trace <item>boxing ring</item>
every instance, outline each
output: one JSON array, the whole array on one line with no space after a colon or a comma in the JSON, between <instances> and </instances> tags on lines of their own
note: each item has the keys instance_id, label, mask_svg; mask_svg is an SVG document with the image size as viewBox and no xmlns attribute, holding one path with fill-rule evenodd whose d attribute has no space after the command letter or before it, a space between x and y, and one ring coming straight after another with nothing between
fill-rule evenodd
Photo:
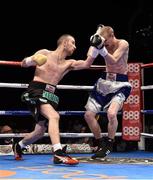
<instances>
[{"instance_id":1,"label":"boxing ring","mask_svg":"<svg viewBox=\"0 0 153 180\"><path fill-rule=\"evenodd\" d=\"M72 179L78 180L95 179L153 179L152 168L153 170L153 152L145 152L145 142L146 138L152 138L153 134L145 132L145 115L153 114L153 110L144 109L145 91L153 89L153 85L144 86L144 70L153 67L153 63L148 64L136 63L129 63L128 68L129 80L133 88L131 94L123 106L123 110L117 115L122 115L122 131L116 133L116 136L122 136L123 139L127 141L134 141L138 142L138 150L136 151L120 153L118 152L112 152L107 158L99 160L91 160L90 157L93 149L87 144L67 144L68 153L72 153L80 160L80 164L76 166L54 165L52 162L51 145L41 144L35 144L29 145L24 153L24 160L19 162L14 160L12 149L12 145L0 145L0 158L2 163L0 165L0 179L20 179ZM16 117L31 116L30 112L26 110L0 110L0 116L12 116ZM94 86L70 85L58 85L56 89L76 91L90 91ZM93 137L93 133L62 133L61 131L60 136L63 138L76 138ZM29 86L26 84L0 82L0 88L21 89L25 89ZM59 111L60 116L83 116L84 111L72 111L69 110L65 111ZM0 138L19 138L24 137L26 133L11 133L7 134L0 134ZM0 61L0 66L11 66L20 67L22 63L14 61ZM104 70L106 66L92 65L90 70ZM100 117L106 114L105 112L100 112ZM48 137L48 133L45 133L44 137ZM108 133L102 133L105 137Z\"/></svg>"}]
</instances>

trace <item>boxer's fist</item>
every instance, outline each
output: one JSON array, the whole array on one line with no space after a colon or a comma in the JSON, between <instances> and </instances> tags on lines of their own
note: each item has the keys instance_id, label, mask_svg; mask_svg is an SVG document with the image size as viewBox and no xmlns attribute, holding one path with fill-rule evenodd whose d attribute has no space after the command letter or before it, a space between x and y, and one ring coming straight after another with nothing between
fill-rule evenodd
<instances>
[{"instance_id":1,"label":"boxer's fist","mask_svg":"<svg viewBox=\"0 0 153 180\"><path fill-rule=\"evenodd\" d=\"M44 65L42 64L46 63L47 59L47 58L48 57L42 54L35 54L32 56L24 58L21 64L22 67L27 67L39 65L38 66Z\"/></svg>"},{"instance_id":2,"label":"boxer's fist","mask_svg":"<svg viewBox=\"0 0 153 180\"><path fill-rule=\"evenodd\" d=\"M104 47L104 43L105 39L101 36L97 34L95 34L91 36L90 39L90 45L96 47L98 49L100 49Z\"/></svg>"},{"instance_id":3,"label":"boxer's fist","mask_svg":"<svg viewBox=\"0 0 153 180\"><path fill-rule=\"evenodd\" d=\"M45 62L46 64L47 58L48 57L42 54L36 54L32 56L32 60L36 63L36 65L40 66L44 64Z\"/></svg>"}]
</instances>

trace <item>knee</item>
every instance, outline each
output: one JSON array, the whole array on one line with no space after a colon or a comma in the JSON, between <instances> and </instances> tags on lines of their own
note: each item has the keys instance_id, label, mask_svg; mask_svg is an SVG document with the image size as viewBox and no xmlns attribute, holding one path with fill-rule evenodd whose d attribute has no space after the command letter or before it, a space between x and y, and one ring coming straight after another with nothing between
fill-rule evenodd
<instances>
[{"instance_id":1,"label":"knee","mask_svg":"<svg viewBox=\"0 0 153 180\"><path fill-rule=\"evenodd\" d=\"M60 119L60 117L58 113L56 113L54 117L55 119L59 121Z\"/></svg>"},{"instance_id":2,"label":"knee","mask_svg":"<svg viewBox=\"0 0 153 180\"><path fill-rule=\"evenodd\" d=\"M91 112L89 112L87 111L84 115L84 117L86 121L86 122L90 122L94 117Z\"/></svg>"},{"instance_id":3,"label":"knee","mask_svg":"<svg viewBox=\"0 0 153 180\"><path fill-rule=\"evenodd\" d=\"M85 112L84 117L85 120L87 121L89 118L89 113L87 112Z\"/></svg>"},{"instance_id":4,"label":"knee","mask_svg":"<svg viewBox=\"0 0 153 180\"><path fill-rule=\"evenodd\" d=\"M60 117L58 113L56 113L52 114L49 118L49 120L56 119L54 120L59 121Z\"/></svg>"},{"instance_id":5,"label":"knee","mask_svg":"<svg viewBox=\"0 0 153 180\"><path fill-rule=\"evenodd\" d=\"M107 115L108 119L110 122L115 120L116 118L117 120L117 114L113 111L109 111L108 109Z\"/></svg>"},{"instance_id":6,"label":"knee","mask_svg":"<svg viewBox=\"0 0 153 180\"><path fill-rule=\"evenodd\" d=\"M35 132L40 139L41 136L42 138L45 132L45 129L43 128L39 128L41 129L37 130L37 132Z\"/></svg>"}]
</instances>

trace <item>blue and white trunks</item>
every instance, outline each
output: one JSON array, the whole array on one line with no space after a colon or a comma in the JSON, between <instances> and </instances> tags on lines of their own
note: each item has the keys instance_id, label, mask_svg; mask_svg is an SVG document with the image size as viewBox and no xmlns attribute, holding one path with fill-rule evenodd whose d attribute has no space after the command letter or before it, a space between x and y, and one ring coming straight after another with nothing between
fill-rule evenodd
<instances>
[{"instance_id":1,"label":"blue and white trunks","mask_svg":"<svg viewBox=\"0 0 153 180\"><path fill-rule=\"evenodd\" d=\"M89 110L96 113L100 112L102 110L106 110L113 101L118 102L121 107L123 103L126 100L130 94L132 86L131 85L128 81L128 76L123 74L109 73L103 72L101 77L99 78L95 84L93 89L88 99L86 106L85 105L86 110Z\"/></svg>"}]
</instances>

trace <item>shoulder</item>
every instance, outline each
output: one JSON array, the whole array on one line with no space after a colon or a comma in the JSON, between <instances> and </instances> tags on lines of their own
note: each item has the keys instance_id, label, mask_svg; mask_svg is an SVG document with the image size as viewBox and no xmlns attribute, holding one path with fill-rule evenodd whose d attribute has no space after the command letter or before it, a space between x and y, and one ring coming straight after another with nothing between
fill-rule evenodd
<instances>
[{"instance_id":1,"label":"shoulder","mask_svg":"<svg viewBox=\"0 0 153 180\"><path fill-rule=\"evenodd\" d=\"M42 54L46 55L50 53L52 51L45 49L40 49L42 50L38 50L35 54Z\"/></svg>"},{"instance_id":2,"label":"shoulder","mask_svg":"<svg viewBox=\"0 0 153 180\"><path fill-rule=\"evenodd\" d=\"M129 44L128 41L127 41L123 39L118 39L118 49L125 51L127 50L127 52L129 48Z\"/></svg>"},{"instance_id":3,"label":"shoulder","mask_svg":"<svg viewBox=\"0 0 153 180\"><path fill-rule=\"evenodd\" d=\"M67 62L66 63L69 69L70 69L74 66L77 61L73 59L69 59L65 61Z\"/></svg>"},{"instance_id":4,"label":"shoulder","mask_svg":"<svg viewBox=\"0 0 153 180\"><path fill-rule=\"evenodd\" d=\"M64 61L66 61L66 63L71 64L75 63L77 61L73 59L68 59Z\"/></svg>"},{"instance_id":5,"label":"shoulder","mask_svg":"<svg viewBox=\"0 0 153 180\"><path fill-rule=\"evenodd\" d=\"M125 47L129 47L129 45L128 41L124 40L125 39L120 39L119 44Z\"/></svg>"}]
</instances>

